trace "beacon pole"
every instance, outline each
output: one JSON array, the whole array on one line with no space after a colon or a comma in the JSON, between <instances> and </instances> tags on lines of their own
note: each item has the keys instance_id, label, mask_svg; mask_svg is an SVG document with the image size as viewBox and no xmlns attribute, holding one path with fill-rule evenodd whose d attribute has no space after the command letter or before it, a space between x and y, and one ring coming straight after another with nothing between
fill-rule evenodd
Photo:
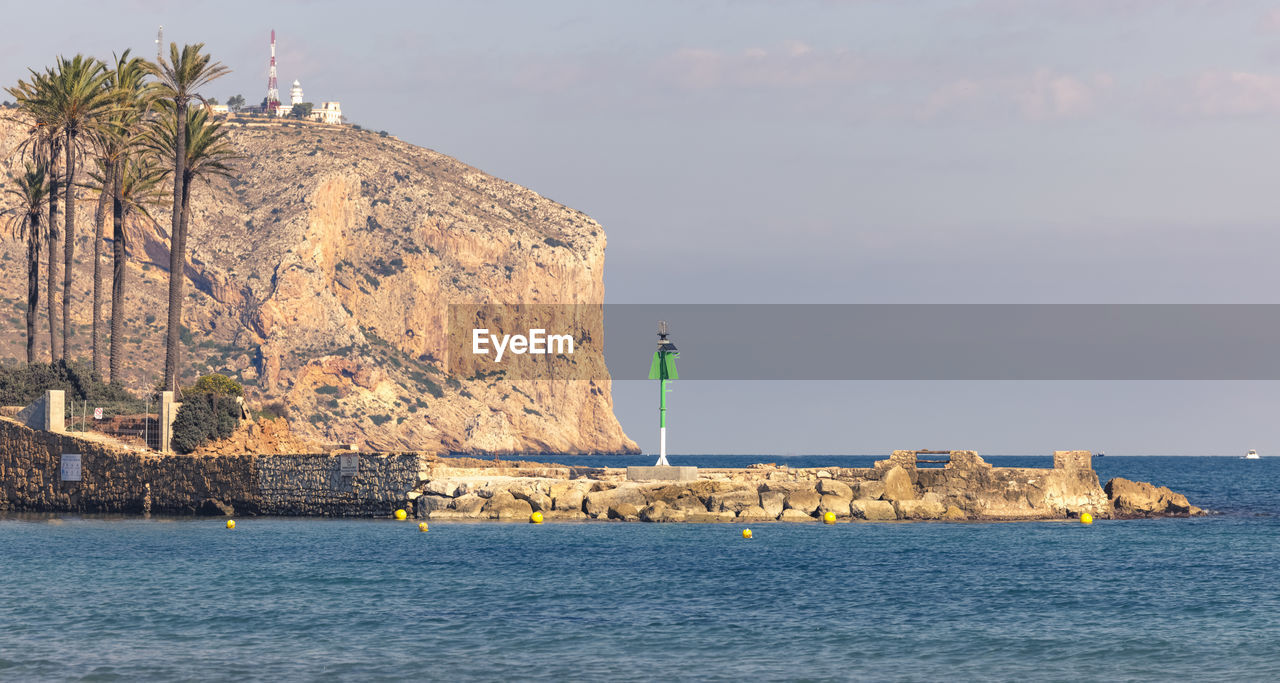
<instances>
[{"instance_id":1,"label":"beacon pole","mask_svg":"<svg viewBox=\"0 0 1280 683\"><path fill-rule=\"evenodd\" d=\"M660 397L659 404L659 444L660 456L655 466L669 466L666 456L666 433L667 393L670 389L668 382L678 378L675 360L679 355L675 345L668 338L669 333L666 321L658 321L658 348L653 357L648 378L659 380Z\"/></svg>"}]
</instances>

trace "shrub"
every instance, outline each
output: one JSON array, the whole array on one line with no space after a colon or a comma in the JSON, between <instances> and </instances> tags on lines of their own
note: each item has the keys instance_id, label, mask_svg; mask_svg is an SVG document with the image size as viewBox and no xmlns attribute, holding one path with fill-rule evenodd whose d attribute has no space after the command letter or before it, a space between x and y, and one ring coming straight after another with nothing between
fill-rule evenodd
<instances>
[{"instance_id":1,"label":"shrub","mask_svg":"<svg viewBox=\"0 0 1280 683\"><path fill-rule=\"evenodd\" d=\"M184 393L209 394L228 397L243 397L243 389L241 385L223 374L214 373L200 377L192 387Z\"/></svg>"},{"instance_id":2,"label":"shrub","mask_svg":"<svg viewBox=\"0 0 1280 683\"><path fill-rule=\"evenodd\" d=\"M287 416L287 409L283 402L279 401L275 401L264 405L257 413L259 419L273 419Z\"/></svg>"},{"instance_id":3,"label":"shrub","mask_svg":"<svg viewBox=\"0 0 1280 683\"><path fill-rule=\"evenodd\" d=\"M0 366L0 405L26 405L42 397L47 390L64 390L68 401L87 400L98 402L134 401L138 400L120 385L104 383L97 375L93 374L89 362L81 360L68 362L21 364L10 366Z\"/></svg>"},{"instance_id":4,"label":"shrub","mask_svg":"<svg viewBox=\"0 0 1280 683\"><path fill-rule=\"evenodd\" d=\"M227 438L233 433L240 421L241 407L233 398L209 393L195 393L187 396L177 414L173 426L172 447L176 452L184 454L191 452L210 440Z\"/></svg>"}]
</instances>

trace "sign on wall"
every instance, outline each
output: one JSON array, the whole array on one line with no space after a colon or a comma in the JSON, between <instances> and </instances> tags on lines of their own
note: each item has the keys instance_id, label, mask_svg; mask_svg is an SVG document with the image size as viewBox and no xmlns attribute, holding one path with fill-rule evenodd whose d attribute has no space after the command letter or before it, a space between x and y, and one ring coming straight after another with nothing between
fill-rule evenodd
<instances>
[{"instance_id":1,"label":"sign on wall","mask_svg":"<svg viewBox=\"0 0 1280 683\"><path fill-rule=\"evenodd\" d=\"M61 481L71 481L78 482L82 480L82 469L81 454L62 454L60 459Z\"/></svg>"},{"instance_id":2,"label":"sign on wall","mask_svg":"<svg viewBox=\"0 0 1280 683\"><path fill-rule=\"evenodd\" d=\"M344 453L339 455L340 473L342 477L354 477L357 473L358 469L359 457L358 453Z\"/></svg>"}]
</instances>

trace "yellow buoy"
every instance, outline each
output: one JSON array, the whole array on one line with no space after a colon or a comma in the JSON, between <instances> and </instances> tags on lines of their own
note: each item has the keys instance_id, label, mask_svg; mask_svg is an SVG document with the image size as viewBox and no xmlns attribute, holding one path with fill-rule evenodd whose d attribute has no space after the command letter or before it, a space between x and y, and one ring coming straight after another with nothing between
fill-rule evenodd
<instances>
[{"instance_id":1,"label":"yellow buoy","mask_svg":"<svg viewBox=\"0 0 1280 683\"><path fill-rule=\"evenodd\" d=\"M823 516L823 520L825 524L834 524L836 521L836 516L834 512L828 510Z\"/></svg>"},{"instance_id":2,"label":"yellow buoy","mask_svg":"<svg viewBox=\"0 0 1280 683\"><path fill-rule=\"evenodd\" d=\"M544 520L543 512L539 511L536 511L531 514L530 518L530 522L534 524L542 524Z\"/></svg>"},{"instance_id":3,"label":"yellow buoy","mask_svg":"<svg viewBox=\"0 0 1280 683\"><path fill-rule=\"evenodd\" d=\"M403 521L407 518L407 514L405 510L401 509L397 509L394 514L395 519L399 521Z\"/></svg>"},{"instance_id":4,"label":"yellow buoy","mask_svg":"<svg viewBox=\"0 0 1280 683\"><path fill-rule=\"evenodd\" d=\"M1092 524L1093 518L1091 514L1086 512L1080 516L1080 522L1083 524Z\"/></svg>"},{"instance_id":5,"label":"yellow buoy","mask_svg":"<svg viewBox=\"0 0 1280 683\"><path fill-rule=\"evenodd\" d=\"M744 539L751 539L753 534L751 529L747 528L742 530L742 535Z\"/></svg>"},{"instance_id":6,"label":"yellow buoy","mask_svg":"<svg viewBox=\"0 0 1280 683\"><path fill-rule=\"evenodd\" d=\"M234 520L227 520L225 525L227 529L235 529L236 524Z\"/></svg>"},{"instance_id":7,"label":"yellow buoy","mask_svg":"<svg viewBox=\"0 0 1280 683\"><path fill-rule=\"evenodd\" d=\"M418 526L420 532L428 532L429 527L427 522L420 522Z\"/></svg>"}]
</instances>

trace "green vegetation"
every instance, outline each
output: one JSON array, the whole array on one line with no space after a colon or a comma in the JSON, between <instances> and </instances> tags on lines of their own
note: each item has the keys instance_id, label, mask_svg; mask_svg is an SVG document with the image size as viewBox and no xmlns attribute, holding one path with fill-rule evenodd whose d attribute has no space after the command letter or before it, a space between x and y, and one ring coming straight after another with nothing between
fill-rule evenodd
<instances>
[{"instance_id":1,"label":"green vegetation","mask_svg":"<svg viewBox=\"0 0 1280 683\"><path fill-rule=\"evenodd\" d=\"M184 392L184 394L196 393L201 394L209 394L221 396L240 397L244 396L242 386L223 374L215 373L201 376L192 387Z\"/></svg>"},{"instance_id":2,"label":"green vegetation","mask_svg":"<svg viewBox=\"0 0 1280 683\"><path fill-rule=\"evenodd\" d=\"M50 362L67 362L77 339L70 318L73 300L74 249L77 242L75 204L79 188L96 192L92 329L90 335L92 371L100 375L106 370L102 308L104 292L101 251L108 219L112 227L114 258L112 263L110 377L119 381L125 320L125 227L131 219L152 221L147 208L160 200L160 184L165 167L173 179L169 308L165 371L166 387L175 388L190 194L195 181L226 173L231 151L220 123L211 121L206 107L189 108L190 101L209 102L198 91L229 70L202 53L203 45L169 45L168 58L158 55L156 64L131 56L127 49L108 62L82 54L57 58L52 68L29 70L30 76L7 88L23 118L12 119L27 127L17 151L27 171L18 184L21 229L11 229L12 237L28 242L29 280L39 281L39 242L45 246L47 320L50 333ZM29 364L33 361L34 318L27 326ZM38 290L27 300L31 317L38 315ZM228 102L239 109L244 99L237 95ZM61 193L64 205L59 226L58 200ZM61 259L55 247L62 241Z\"/></svg>"},{"instance_id":3,"label":"green vegetation","mask_svg":"<svg viewBox=\"0 0 1280 683\"><path fill-rule=\"evenodd\" d=\"M135 397L118 385L105 383L94 373L86 360L79 360L66 363L60 361L49 364L37 363L14 365L0 365L0 405L26 405L42 397L47 390L65 390L67 400L87 400L98 402L136 401Z\"/></svg>"},{"instance_id":4,"label":"green vegetation","mask_svg":"<svg viewBox=\"0 0 1280 683\"><path fill-rule=\"evenodd\" d=\"M220 374L203 375L191 388L184 391L183 400L173 425L172 446L177 453L189 453L210 440L228 438L239 424L242 410L241 404L236 399L244 394L241 385Z\"/></svg>"}]
</instances>

